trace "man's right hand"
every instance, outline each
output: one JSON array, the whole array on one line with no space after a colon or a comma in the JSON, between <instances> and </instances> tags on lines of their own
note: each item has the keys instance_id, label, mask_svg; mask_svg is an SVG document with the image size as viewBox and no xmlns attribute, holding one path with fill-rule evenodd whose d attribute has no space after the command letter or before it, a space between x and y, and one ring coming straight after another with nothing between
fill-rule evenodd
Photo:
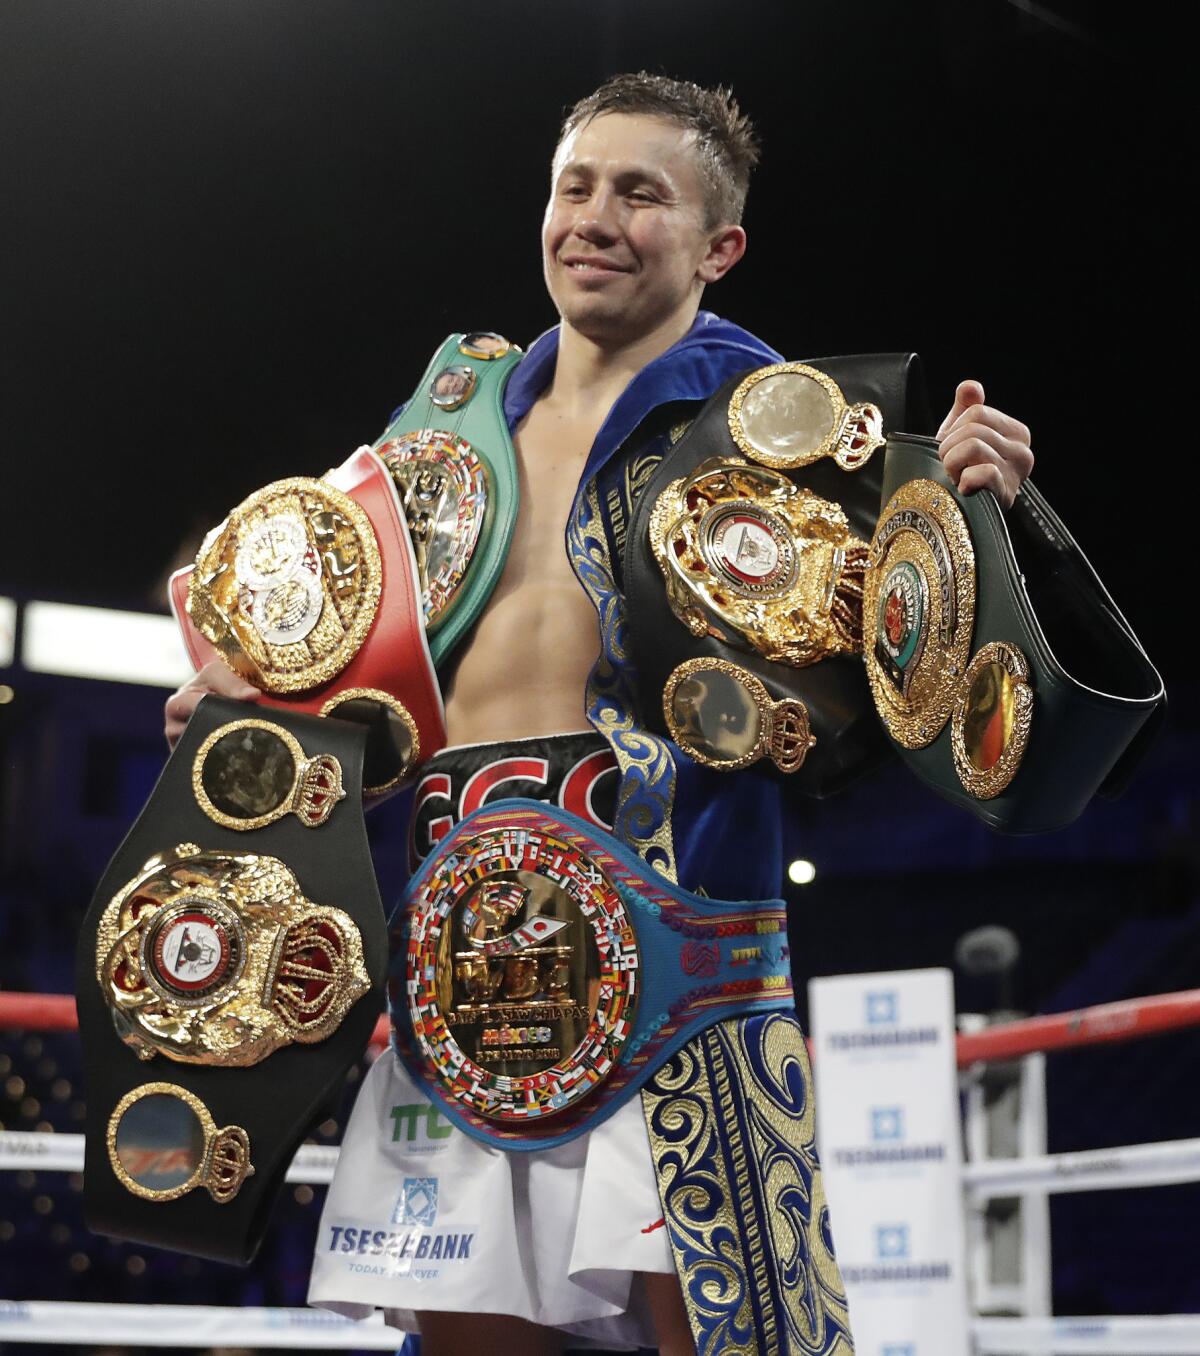
<instances>
[{"instance_id":1,"label":"man's right hand","mask_svg":"<svg viewBox=\"0 0 1200 1356\"><path fill-rule=\"evenodd\" d=\"M194 710L205 695L212 694L249 702L255 701L262 695L260 691L236 675L220 659L213 659L168 698L165 704L165 733L169 746L173 750Z\"/></svg>"}]
</instances>

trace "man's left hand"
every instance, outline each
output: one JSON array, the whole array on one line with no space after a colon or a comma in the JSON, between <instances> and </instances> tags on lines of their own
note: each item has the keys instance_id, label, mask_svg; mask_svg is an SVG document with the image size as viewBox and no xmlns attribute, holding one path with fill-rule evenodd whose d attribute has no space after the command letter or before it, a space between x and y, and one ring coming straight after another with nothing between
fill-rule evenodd
<instances>
[{"instance_id":1,"label":"man's left hand","mask_svg":"<svg viewBox=\"0 0 1200 1356\"><path fill-rule=\"evenodd\" d=\"M1021 484L1029 475L1034 463L1030 432L1026 425L997 409L986 405L983 385L977 381L967 379L958 385L953 406L938 431L939 453L944 466L961 493L968 494L984 488L991 490L1002 508L1010 508Z\"/></svg>"}]
</instances>

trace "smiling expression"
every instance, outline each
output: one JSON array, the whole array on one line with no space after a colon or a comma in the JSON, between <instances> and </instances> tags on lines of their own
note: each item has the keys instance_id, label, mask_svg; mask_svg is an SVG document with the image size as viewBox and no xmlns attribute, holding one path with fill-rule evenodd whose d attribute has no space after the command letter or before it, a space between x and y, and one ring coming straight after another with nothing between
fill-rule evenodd
<instances>
[{"instance_id":1,"label":"smiling expression","mask_svg":"<svg viewBox=\"0 0 1200 1356\"><path fill-rule=\"evenodd\" d=\"M547 288L564 322L598 343L629 343L680 320L686 329L697 307L704 284L721 276L733 262L713 242L729 229L707 226L703 180L693 131L652 115L604 114L573 130L561 141L553 160L551 192L543 223L543 264Z\"/></svg>"}]
</instances>

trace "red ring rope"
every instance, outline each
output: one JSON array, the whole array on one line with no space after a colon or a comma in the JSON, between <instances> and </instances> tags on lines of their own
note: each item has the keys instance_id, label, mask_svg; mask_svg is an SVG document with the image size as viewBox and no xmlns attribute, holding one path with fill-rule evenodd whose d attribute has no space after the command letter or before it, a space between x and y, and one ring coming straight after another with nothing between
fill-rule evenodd
<instances>
[{"instance_id":1,"label":"red ring rope","mask_svg":"<svg viewBox=\"0 0 1200 1356\"><path fill-rule=\"evenodd\" d=\"M981 1061L1016 1058L1030 1053L1123 1041L1200 1025L1200 989L1118 1002L1001 1024L976 1033L957 1036L957 1062L960 1068ZM78 1028L74 996L70 995L0 992L0 1030L66 1031ZM371 1044L380 1048L389 1042L388 1018L381 1017L372 1035Z\"/></svg>"}]
</instances>

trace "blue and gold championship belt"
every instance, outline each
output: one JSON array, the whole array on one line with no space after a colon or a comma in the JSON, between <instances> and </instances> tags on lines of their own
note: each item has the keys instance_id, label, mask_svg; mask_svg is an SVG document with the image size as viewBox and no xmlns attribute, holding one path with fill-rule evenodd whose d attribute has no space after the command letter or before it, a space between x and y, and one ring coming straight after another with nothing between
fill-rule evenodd
<instances>
[{"instance_id":1,"label":"blue and gold championship belt","mask_svg":"<svg viewBox=\"0 0 1200 1356\"><path fill-rule=\"evenodd\" d=\"M596 826L543 802L508 800L468 816L446 836L413 877L393 940L392 1005L398 1049L406 1064L465 1133L516 1152L564 1143L606 1119L693 1036L715 1022L735 1015L793 1007L783 901L729 903L692 894L655 875L634 853Z\"/></svg>"}]
</instances>

